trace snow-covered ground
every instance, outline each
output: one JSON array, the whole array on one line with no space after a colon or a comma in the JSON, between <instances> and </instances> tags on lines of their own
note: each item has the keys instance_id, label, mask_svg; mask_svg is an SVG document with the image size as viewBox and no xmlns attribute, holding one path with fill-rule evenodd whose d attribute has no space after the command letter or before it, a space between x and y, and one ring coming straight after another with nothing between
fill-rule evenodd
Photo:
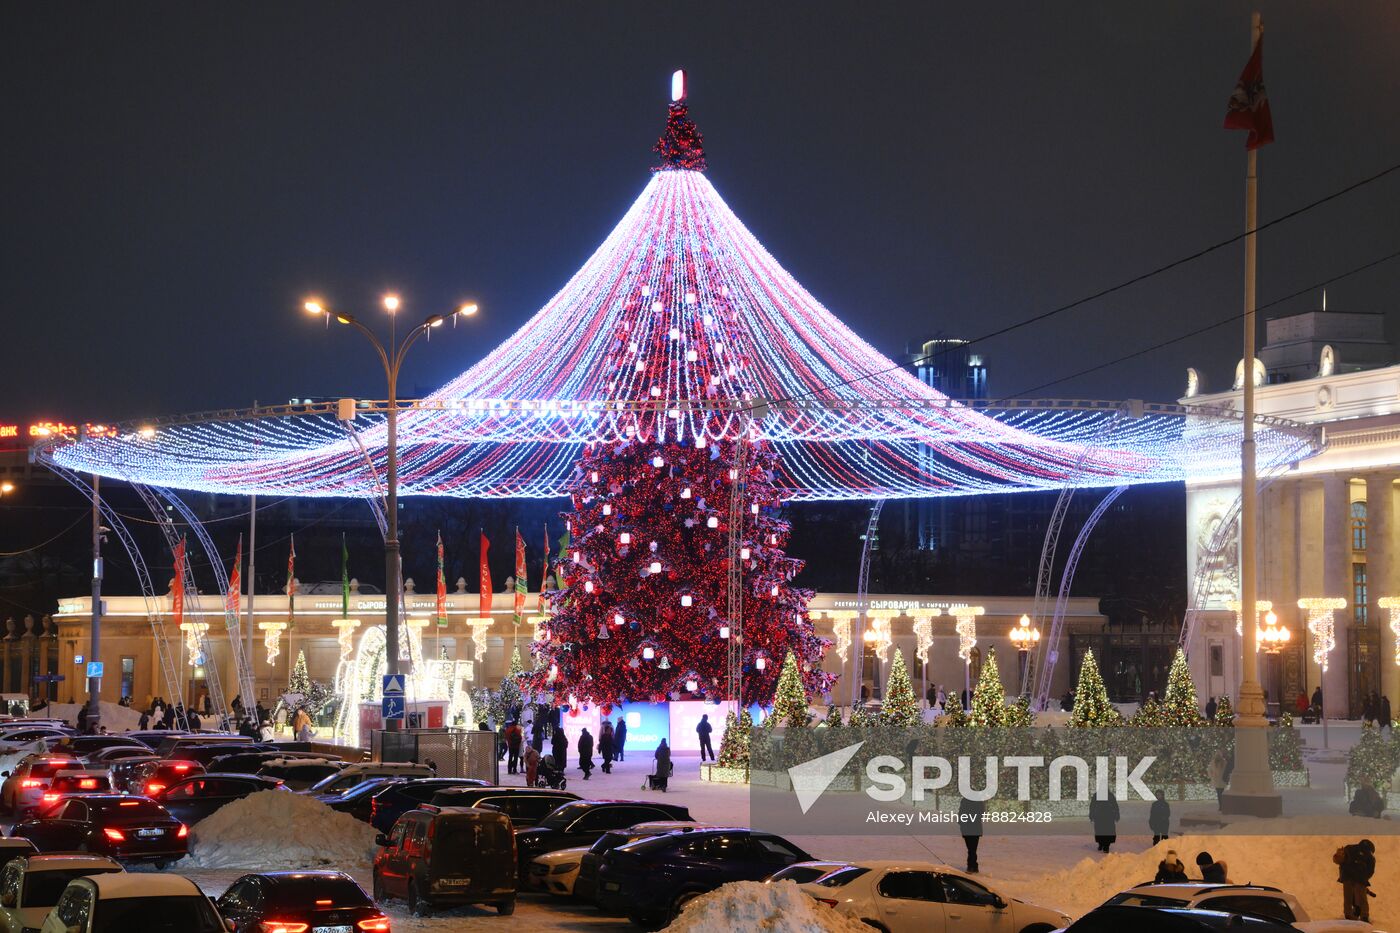
<instances>
[{"instance_id":1,"label":"snow-covered ground","mask_svg":"<svg viewBox=\"0 0 1400 933\"><path fill-rule=\"evenodd\" d=\"M1153 850L1143 816L1127 809L1112 855L1099 855L1086 822L1070 822L1061 836L986 835L979 853L983 876L1010 894L1078 915L1120 890L1151 878L1165 849L1174 847L1190 868L1202 848L1228 863L1231 880L1274 885L1296 894L1315 918L1340 916L1340 891L1331 857L1337 846L1367 836L1376 842L1379 867L1371 917L1381 928L1400 929L1400 896L1386 880L1400 867L1400 834L1400 823L1302 815L1252 828L1272 835L1176 835ZM242 873L295 863L287 839L320 854L364 843L327 818L297 813L239 819L236 810L224 821L238 844L219 844L219 870L179 868L215 896ZM651 771L650 750L637 749L608 776L598 770L585 782L571 758L568 789L586 797L652 799L687 805L695 819L719 825L749 825L749 795L747 786L710 784L698 780L698 759L679 756L668 794L642 790L643 777ZM560 931L619 931L631 928L625 921L601 916L591 908L545 895L525 894L512 918L500 918L490 909L460 908L422 919L410 917L401 901L385 905L397 933L425 933L509 929L514 933L556 933ZM928 834L886 835L815 835L791 835L791 840L821 858L910 858L962 866L963 846L958 836ZM1285 808L1289 814L1307 814L1339 800L1346 759L1317 750L1313 767L1314 787L1285 791ZM370 889L369 853L357 861L340 855L330 859ZM218 815L196 827L196 853L219 826ZM1212 816L1214 803L1175 806L1174 815ZM1333 750L1354 740L1353 730L1333 725L1329 738ZM711 918L763 907L746 902L713 910ZM1321 744L1320 730L1306 732L1309 743ZM523 776L501 775L504 783L523 784ZM736 920L728 929L740 929L746 922ZM325 859L308 859L307 865L324 864Z\"/></svg>"}]
</instances>

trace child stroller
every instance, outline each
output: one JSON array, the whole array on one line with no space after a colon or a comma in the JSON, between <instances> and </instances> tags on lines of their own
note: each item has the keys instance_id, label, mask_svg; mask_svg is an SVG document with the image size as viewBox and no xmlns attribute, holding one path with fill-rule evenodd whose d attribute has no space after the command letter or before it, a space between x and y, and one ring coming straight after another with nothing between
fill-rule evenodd
<instances>
[{"instance_id":1,"label":"child stroller","mask_svg":"<svg viewBox=\"0 0 1400 933\"><path fill-rule=\"evenodd\" d=\"M567 779L564 774L563 770L555 767L553 756L541 756L538 767L536 781L536 786L562 790L567 789Z\"/></svg>"},{"instance_id":2,"label":"child stroller","mask_svg":"<svg viewBox=\"0 0 1400 933\"><path fill-rule=\"evenodd\" d=\"M666 792L668 782L670 778L674 773L674 762L669 762L666 777L663 781L656 773L646 775L642 790L658 790Z\"/></svg>"}]
</instances>

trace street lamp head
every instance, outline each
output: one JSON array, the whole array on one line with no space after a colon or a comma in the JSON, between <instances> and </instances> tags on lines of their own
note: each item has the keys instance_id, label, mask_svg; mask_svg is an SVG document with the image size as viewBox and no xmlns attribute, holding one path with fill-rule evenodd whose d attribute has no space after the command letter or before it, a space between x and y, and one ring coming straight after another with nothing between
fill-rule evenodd
<instances>
[{"instance_id":1,"label":"street lamp head","mask_svg":"<svg viewBox=\"0 0 1400 933\"><path fill-rule=\"evenodd\" d=\"M399 309L401 302L398 295L390 293L383 296L382 301L383 307L392 314Z\"/></svg>"},{"instance_id":2,"label":"street lamp head","mask_svg":"<svg viewBox=\"0 0 1400 933\"><path fill-rule=\"evenodd\" d=\"M445 318L441 315L433 315L427 319L425 323L430 327L440 327L444 322Z\"/></svg>"},{"instance_id":3,"label":"street lamp head","mask_svg":"<svg viewBox=\"0 0 1400 933\"><path fill-rule=\"evenodd\" d=\"M155 436L156 432L154 427L148 425L140 428L138 433L143 438L149 439Z\"/></svg>"},{"instance_id":4,"label":"street lamp head","mask_svg":"<svg viewBox=\"0 0 1400 933\"><path fill-rule=\"evenodd\" d=\"M478 310L478 305L472 301L459 306L456 313L457 313L463 316L472 316L476 314Z\"/></svg>"},{"instance_id":5,"label":"street lamp head","mask_svg":"<svg viewBox=\"0 0 1400 933\"><path fill-rule=\"evenodd\" d=\"M327 313L323 304L318 299L309 299L304 302L303 307L306 312L313 314L323 314Z\"/></svg>"},{"instance_id":6,"label":"street lamp head","mask_svg":"<svg viewBox=\"0 0 1400 933\"><path fill-rule=\"evenodd\" d=\"M0 494L7 494L13 491L15 487L14 487L13 483L7 481L5 482L0 482Z\"/></svg>"}]
</instances>

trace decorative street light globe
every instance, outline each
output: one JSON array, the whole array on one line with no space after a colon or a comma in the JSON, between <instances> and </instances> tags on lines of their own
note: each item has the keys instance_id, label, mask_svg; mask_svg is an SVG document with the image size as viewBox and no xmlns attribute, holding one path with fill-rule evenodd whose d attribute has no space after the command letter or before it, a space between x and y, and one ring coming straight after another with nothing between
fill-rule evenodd
<instances>
[{"instance_id":1,"label":"decorative street light globe","mask_svg":"<svg viewBox=\"0 0 1400 933\"><path fill-rule=\"evenodd\" d=\"M1041 631L1032 625L1028 615L1022 614L1017 623L1010 631L1009 638L1018 650L1021 678L1021 692L1025 693L1027 688L1029 652L1037 645L1041 637Z\"/></svg>"},{"instance_id":2,"label":"decorative street light globe","mask_svg":"<svg viewBox=\"0 0 1400 933\"><path fill-rule=\"evenodd\" d=\"M1277 655L1290 641L1291 633L1287 626L1279 624L1278 616L1272 611L1265 613L1263 625L1256 628L1257 634L1257 640L1261 650L1271 655Z\"/></svg>"}]
</instances>

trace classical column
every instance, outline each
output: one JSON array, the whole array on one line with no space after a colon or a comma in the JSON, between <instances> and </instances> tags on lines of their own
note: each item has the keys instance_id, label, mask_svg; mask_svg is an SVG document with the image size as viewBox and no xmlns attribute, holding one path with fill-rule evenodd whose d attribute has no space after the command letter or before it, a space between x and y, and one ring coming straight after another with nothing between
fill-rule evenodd
<instances>
[{"instance_id":1,"label":"classical column","mask_svg":"<svg viewBox=\"0 0 1400 933\"><path fill-rule=\"evenodd\" d=\"M1349 609L1339 610L1335 628L1336 644L1328 660L1328 669L1323 679L1324 709L1329 719L1350 717L1348 655L1350 636L1348 619L1351 611L1352 590L1351 583L1351 524L1348 479L1344 474L1330 474L1323 478L1323 596L1346 598Z\"/></svg>"},{"instance_id":2,"label":"classical column","mask_svg":"<svg viewBox=\"0 0 1400 933\"><path fill-rule=\"evenodd\" d=\"M1383 472L1366 475L1367 527L1367 582L1370 605L1368 609L1369 625L1379 627L1381 651L1379 693L1392 697L1392 707L1400 698L1400 666L1395 665L1395 634L1389 625L1390 612L1379 608L1378 599L1396 594L1396 575L1394 571L1395 537L1393 494L1393 474Z\"/></svg>"}]
</instances>

